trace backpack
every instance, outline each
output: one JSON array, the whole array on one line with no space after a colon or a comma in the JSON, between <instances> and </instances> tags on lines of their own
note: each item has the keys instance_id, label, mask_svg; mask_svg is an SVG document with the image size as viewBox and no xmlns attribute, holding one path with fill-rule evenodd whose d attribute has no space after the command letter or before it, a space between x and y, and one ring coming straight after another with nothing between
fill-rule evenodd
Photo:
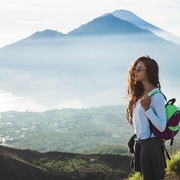
<instances>
[{"instance_id":1,"label":"backpack","mask_svg":"<svg viewBox=\"0 0 180 180\"><path fill-rule=\"evenodd\" d=\"M179 121L180 123L180 111L174 103L175 103L176 99L174 98L173 98L168 101L167 100L165 96L160 90L156 89L155 89L148 93L149 98L150 97L157 93L162 93L166 100L165 108L167 124L165 130L162 132L161 132L151 123L150 122L150 127L151 131L155 136L164 140L170 140L171 138L171 144L172 146L174 136L179 132L180 128Z\"/></svg>"}]
</instances>

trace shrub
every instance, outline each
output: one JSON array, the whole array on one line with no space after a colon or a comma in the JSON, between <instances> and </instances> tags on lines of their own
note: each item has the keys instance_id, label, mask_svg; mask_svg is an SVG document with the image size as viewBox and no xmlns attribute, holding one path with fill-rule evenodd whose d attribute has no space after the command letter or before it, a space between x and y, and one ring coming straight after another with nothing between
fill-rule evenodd
<instances>
[{"instance_id":1,"label":"shrub","mask_svg":"<svg viewBox=\"0 0 180 180\"><path fill-rule=\"evenodd\" d=\"M173 155L172 154L171 160L167 160L167 171L174 171L175 173L179 173L180 171L180 151L178 151L178 152Z\"/></svg>"},{"instance_id":2,"label":"shrub","mask_svg":"<svg viewBox=\"0 0 180 180\"><path fill-rule=\"evenodd\" d=\"M141 180L141 176L139 172L135 172L137 173L131 174L128 178L128 180Z\"/></svg>"}]
</instances>

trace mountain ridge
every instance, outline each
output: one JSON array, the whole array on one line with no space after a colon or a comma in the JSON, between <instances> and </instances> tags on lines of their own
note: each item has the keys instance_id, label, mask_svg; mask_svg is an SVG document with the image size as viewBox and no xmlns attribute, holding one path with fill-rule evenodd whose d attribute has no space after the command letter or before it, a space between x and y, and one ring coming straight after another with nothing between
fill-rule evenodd
<instances>
[{"instance_id":1,"label":"mountain ridge","mask_svg":"<svg viewBox=\"0 0 180 180\"><path fill-rule=\"evenodd\" d=\"M74 153L54 152L50 152L40 153L36 151L27 149L23 150L2 146L0 146L0 160L1 176L1 180L25 180L56 180L60 179L67 180L90 180L94 179L103 180L115 180L132 178L132 171L130 168L131 155L109 154L84 154ZM175 169L167 170L166 174L165 179L179 180L179 171L180 165L177 161L177 165L174 164ZM179 158L177 157L176 162Z\"/></svg>"},{"instance_id":2,"label":"mountain ridge","mask_svg":"<svg viewBox=\"0 0 180 180\"><path fill-rule=\"evenodd\" d=\"M138 26L138 27L146 29L152 32L158 36L172 42L180 44L180 37L178 37L152 24L144 20L132 12L127 10L123 10L123 9L121 10L116 10L113 12L111 13L116 17L117 17L121 19L123 19L132 23Z\"/></svg>"},{"instance_id":3,"label":"mountain ridge","mask_svg":"<svg viewBox=\"0 0 180 180\"><path fill-rule=\"evenodd\" d=\"M38 31L31 35L30 38L33 39L38 39L36 38L40 39L49 38L47 37L52 38L56 38L54 39L59 38L65 35L65 34L62 33L55 30L47 29L43 31Z\"/></svg>"},{"instance_id":4,"label":"mountain ridge","mask_svg":"<svg viewBox=\"0 0 180 180\"><path fill-rule=\"evenodd\" d=\"M123 10L124 9L120 10L116 10L111 13L113 15L116 17L132 23L137 26L141 28L146 29L151 31L152 30L160 30L164 31L162 29L144 20L132 12L127 10Z\"/></svg>"},{"instance_id":5,"label":"mountain ridge","mask_svg":"<svg viewBox=\"0 0 180 180\"><path fill-rule=\"evenodd\" d=\"M115 155L89 154L80 154L57 152L52 152L40 153L36 151L28 150L22 150L6 147L0 146L0 167L2 171L1 174L1 180L8 180L12 179L17 180L50 180L48 179L55 180L61 179L66 180L88 180L97 179L102 180L106 179L109 180L113 179L114 180L127 177L129 173L129 166L130 156Z\"/></svg>"},{"instance_id":6,"label":"mountain ridge","mask_svg":"<svg viewBox=\"0 0 180 180\"><path fill-rule=\"evenodd\" d=\"M14 43L12 43L13 45L25 40L29 39L30 40L43 40L47 39L52 40L58 39L70 36L74 36L79 35L79 36L86 35L98 35L125 34L139 33L148 34L155 33L159 38L163 38L163 36L159 36L159 33L156 34L157 31L161 33L167 34L165 31L158 27L153 25L142 19L130 11L121 9L122 10L116 10L112 12L104 14L100 16L95 18L88 22L72 30L65 34L53 29L47 29L40 31L38 31L27 37ZM12 44L10 44L6 46L10 46ZM5 45L3 48L6 47Z\"/></svg>"},{"instance_id":7,"label":"mountain ridge","mask_svg":"<svg viewBox=\"0 0 180 180\"><path fill-rule=\"evenodd\" d=\"M68 35L84 35L85 32L85 35L90 35L95 34L93 35L104 34L122 34L141 33L151 33L146 30L143 30L133 24L126 21L118 18L114 16L111 14L107 14L96 18L89 22L84 25L80 26L79 28L72 31L67 34Z\"/></svg>"}]
</instances>

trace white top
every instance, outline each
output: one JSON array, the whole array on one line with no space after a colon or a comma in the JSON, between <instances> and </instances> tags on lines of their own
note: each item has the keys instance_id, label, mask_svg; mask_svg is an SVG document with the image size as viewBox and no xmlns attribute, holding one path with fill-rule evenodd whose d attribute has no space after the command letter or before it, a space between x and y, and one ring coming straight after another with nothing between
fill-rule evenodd
<instances>
[{"instance_id":1,"label":"white top","mask_svg":"<svg viewBox=\"0 0 180 180\"><path fill-rule=\"evenodd\" d=\"M149 119L155 127L160 131L162 132L165 130L166 126L166 122L165 103L165 99L162 93L158 92L151 96L151 102L150 107L146 112L144 109L141 105L140 102L140 100L137 101L134 109L133 110L133 125L135 129L135 132L137 136L137 139L146 139L155 136L152 134L151 136L150 128Z\"/></svg>"}]
</instances>

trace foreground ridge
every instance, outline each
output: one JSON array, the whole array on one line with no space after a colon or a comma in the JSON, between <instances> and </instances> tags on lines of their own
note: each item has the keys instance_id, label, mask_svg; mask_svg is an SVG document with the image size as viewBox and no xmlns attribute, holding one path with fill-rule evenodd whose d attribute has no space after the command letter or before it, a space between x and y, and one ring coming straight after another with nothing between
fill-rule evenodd
<instances>
[{"instance_id":1,"label":"foreground ridge","mask_svg":"<svg viewBox=\"0 0 180 180\"><path fill-rule=\"evenodd\" d=\"M73 153L53 152L49 152L41 153L36 151L30 150L22 150L1 146L0 147L0 168L3 170L2 173L3 180L13 179L22 180L26 179L27 180L33 179L34 180L47 180L51 179L52 180L61 179L65 180L76 179L96 179L101 180L108 179L106 180L115 179L113 180L120 179L125 179L130 172L129 165L130 157L125 155L107 154L83 154Z\"/></svg>"}]
</instances>

